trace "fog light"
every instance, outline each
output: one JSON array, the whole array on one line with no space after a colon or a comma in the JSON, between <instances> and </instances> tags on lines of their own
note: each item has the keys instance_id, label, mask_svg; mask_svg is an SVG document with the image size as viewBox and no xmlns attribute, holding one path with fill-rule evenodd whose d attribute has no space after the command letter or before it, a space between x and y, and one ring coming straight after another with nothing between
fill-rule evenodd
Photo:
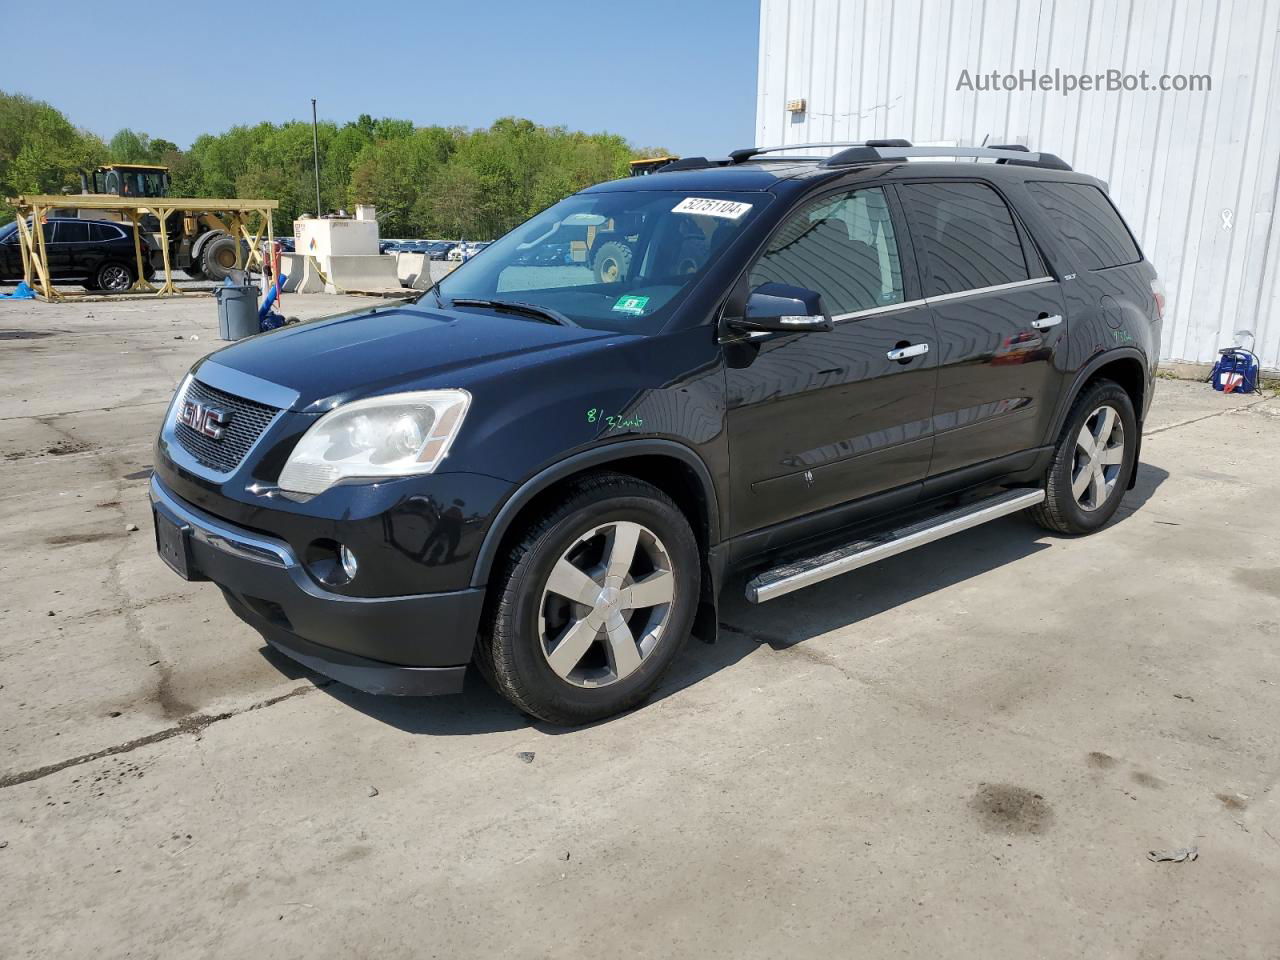
<instances>
[{"instance_id":1,"label":"fog light","mask_svg":"<svg viewBox=\"0 0 1280 960\"><path fill-rule=\"evenodd\" d=\"M342 568L348 580L353 580L356 576L358 569L358 564L355 556L349 548L344 545L340 547L339 554Z\"/></svg>"}]
</instances>

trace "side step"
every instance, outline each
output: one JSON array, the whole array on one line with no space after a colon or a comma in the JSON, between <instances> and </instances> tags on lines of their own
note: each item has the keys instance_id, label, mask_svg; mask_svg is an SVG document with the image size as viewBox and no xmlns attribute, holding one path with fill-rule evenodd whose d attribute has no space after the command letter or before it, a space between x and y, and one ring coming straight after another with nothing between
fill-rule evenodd
<instances>
[{"instance_id":1,"label":"side step","mask_svg":"<svg viewBox=\"0 0 1280 960\"><path fill-rule=\"evenodd\" d=\"M923 521L892 530L874 538L861 540L816 556L777 567L759 574L746 585L746 597L750 602L761 603L982 524L1036 505L1043 501L1046 495L1043 489L1014 489L949 511Z\"/></svg>"}]
</instances>

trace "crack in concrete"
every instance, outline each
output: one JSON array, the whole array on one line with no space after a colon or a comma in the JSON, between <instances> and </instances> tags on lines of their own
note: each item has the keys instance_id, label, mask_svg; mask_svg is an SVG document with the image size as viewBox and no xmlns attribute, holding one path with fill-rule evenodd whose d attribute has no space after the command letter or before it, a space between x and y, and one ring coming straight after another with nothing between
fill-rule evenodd
<instances>
[{"instance_id":1,"label":"crack in concrete","mask_svg":"<svg viewBox=\"0 0 1280 960\"><path fill-rule=\"evenodd\" d=\"M1171 430L1213 418L1242 412L1267 403L1274 398L1265 396L1254 401L1235 407L1214 412L1152 429L1142 431L1145 438Z\"/></svg>"},{"instance_id":2,"label":"crack in concrete","mask_svg":"<svg viewBox=\"0 0 1280 960\"><path fill-rule=\"evenodd\" d=\"M246 707L215 714L195 714L184 717L175 725L132 740L93 752L25 771L0 776L0 790L47 777L68 768L92 762L99 759L131 752L139 748L168 740L183 734L196 734L215 723L254 711L270 707L282 702L329 686L334 681L323 681L312 684L296 687L281 695L254 703Z\"/></svg>"}]
</instances>

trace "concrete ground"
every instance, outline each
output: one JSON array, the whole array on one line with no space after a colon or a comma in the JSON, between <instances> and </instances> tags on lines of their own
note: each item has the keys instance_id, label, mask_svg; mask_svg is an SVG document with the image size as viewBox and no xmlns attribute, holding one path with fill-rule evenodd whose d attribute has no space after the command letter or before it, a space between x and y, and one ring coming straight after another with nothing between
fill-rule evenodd
<instances>
[{"instance_id":1,"label":"concrete ground","mask_svg":"<svg viewBox=\"0 0 1280 960\"><path fill-rule=\"evenodd\" d=\"M155 557L145 488L153 435L173 386L191 362L218 344L211 301L87 304L0 303L0 828L0 955L10 958L792 956L1276 957L1280 946L1280 483L1280 401L1215 395L1200 383L1160 382L1137 485L1113 525L1085 540L1055 537L1012 517L754 609L728 591L718 645L691 644L652 703L614 721L568 732L529 722L475 679L462 696L422 701L369 698L323 681L273 654L226 610L211 584L183 584ZM369 300L293 297L288 311L312 316ZM1147 851L1198 846L1196 862L1151 863Z\"/></svg>"}]
</instances>

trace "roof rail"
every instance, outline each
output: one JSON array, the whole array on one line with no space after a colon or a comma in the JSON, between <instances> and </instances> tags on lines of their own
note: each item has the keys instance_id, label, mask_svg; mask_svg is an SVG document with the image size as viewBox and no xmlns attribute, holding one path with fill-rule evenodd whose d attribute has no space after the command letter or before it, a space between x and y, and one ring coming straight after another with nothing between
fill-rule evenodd
<instances>
[{"instance_id":1,"label":"roof rail","mask_svg":"<svg viewBox=\"0 0 1280 960\"><path fill-rule=\"evenodd\" d=\"M729 153L731 163L741 163L757 155L797 149L804 149L861 146L866 145L861 141L854 141L838 142L831 141L794 144L788 144L766 147L752 147L735 150ZM885 145L911 145L906 141L871 141Z\"/></svg>"},{"instance_id":2,"label":"roof rail","mask_svg":"<svg viewBox=\"0 0 1280 960\"><path fill-rule=\"evenodd\" d=\"M1062 170L1071 170L1070 166L1053 154L1031 152L1027 147L1019 145L996 148L940 147L883 147L867 144L846 149L822 161L821 165L825 167L847 166L889 160L933 157L987 159L1010 164L1043 167Z\"/></svg>"},{"instance_id":3,"label":"roof rail","mask_svg":"<svg viewBox=\"0 0 1280 960\"><path fill-rule=\"evenodd\" d=\"M1072 169L1065 161L1053 154L1032 151L1024 144L1006 144L988 147L915 147L906 139L875 139L866 141L798 143L767 147L751 147L732 151L729 155L729 164L738 164L764 154L800 149L845 148L821 161L823 167L845 166L901 159L931 157L987 159L1002 163L1066 170Z\"/></svg>"}]
</instances>

